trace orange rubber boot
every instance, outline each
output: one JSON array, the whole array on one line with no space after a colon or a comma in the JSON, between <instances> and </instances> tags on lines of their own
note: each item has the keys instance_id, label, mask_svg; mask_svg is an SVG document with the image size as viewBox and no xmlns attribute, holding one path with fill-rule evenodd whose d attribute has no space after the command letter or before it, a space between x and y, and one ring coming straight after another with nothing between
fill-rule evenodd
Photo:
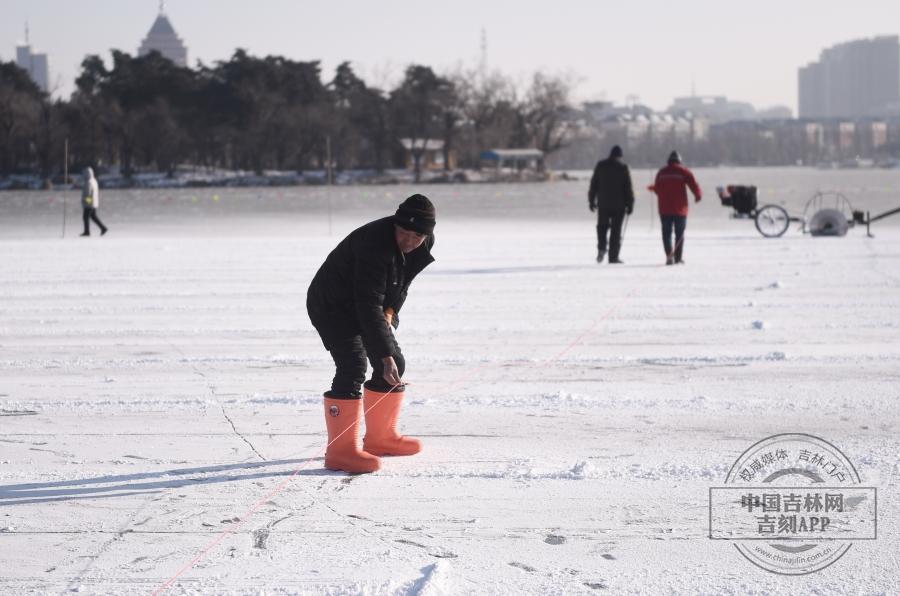
<instances>
[{"instance_id":1,"label":"orange rubber boot","mask_svg":"<svg viewBox=\"0 0 900 596\"><path fill-rule=\"evenodd\" d=\"M400 456L413 455L421 451L421 444L418 439L402 436L395 430L404 394L403 392L381 393L365 388L363 400L365 410L366 432L363 442L364 450L375 455L391 455Z\"/></svg>"},{"instance_id":2,"label":"orange rubber boot","mask_svg":"<svg viewBox=\"0 0 900 596\"><path fill-rule=\"evenodd\" d=\"M325 397L324 402L324 407L328 437L328 445L325 457L325 465L326 469L343 471L354 474L375 472L380 469L380 461L378 457L359 449L358 442L359 428L362 400L358 399L336 399Z\"/></svg>"}]
</instances>

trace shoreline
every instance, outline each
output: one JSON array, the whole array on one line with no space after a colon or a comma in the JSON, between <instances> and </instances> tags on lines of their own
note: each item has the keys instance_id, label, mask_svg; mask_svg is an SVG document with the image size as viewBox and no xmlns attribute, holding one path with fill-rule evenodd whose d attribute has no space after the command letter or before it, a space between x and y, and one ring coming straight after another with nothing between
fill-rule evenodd
<instances>
[{"instance_id":1,"label":"shoreline","mask_svg":"<svg viewBox=\"0 0 900 596\"><path fill-rule=\"evenodd\" d=\"M267 171L260 175L244 171L230 172L219 170L198 172L194 171L184 171L172 176L160 173L140 173L129 177L113 174L102 174L97 178L101 189L170 189L326 186L381 186L411 184L471 184L528 183L564 180L580 180L584 178L567 171L552 171L538 172L530 170L516 171L457 170L447 171L425 171L420 174L420 180L416 182L414 173L408 170L386 170L380 173L373 170L359 170L335 172L330 180L325 170L313 170L302 173L286 171ZM72 190L80 189L80 175L70 175L68 184L63 183L61 176L50 180L33 175L15 175L0 179L0 191L25 191Z\"/></svg>"},{"instance_id":2,"label":"shoreline","mask_svg":"<svg viewBox=\"0 0 900 596\"><path fill-rule=\"evenodd\" d=\"M101 189L111 190L124 189L191 189L214 188L268 188L346 186L388 186L421 184L430 185L525 184L562 181L590 181L592 170L548 170L543 172L506 170L500 171L459 169L447 171L423 171L417 183L412 171L401 169L386 170L380 173L373 170L352 170L334 173L330 183L326 170L311 170L301 173L290 171L267 171L260 175L248 171L198 170L185 169L171 177L163 173L138 173L129 178L118 174L102 174L97 178ZM77 190L81 189L80 174L70 174L68 184L63 184L61 175L50 180L34 175L14 175L0 178L0 191L46 191ZM876 167L844 168L826 168L809 165L757 166L717 165L713 166L697 166L691 169L711 171L735 169L748 171L780 169L807 170L824 174L862 172L883 173L900 169ZM645 170L655 171L655 168L631 167L633 173Z\"/></svg>"}]
</instances>

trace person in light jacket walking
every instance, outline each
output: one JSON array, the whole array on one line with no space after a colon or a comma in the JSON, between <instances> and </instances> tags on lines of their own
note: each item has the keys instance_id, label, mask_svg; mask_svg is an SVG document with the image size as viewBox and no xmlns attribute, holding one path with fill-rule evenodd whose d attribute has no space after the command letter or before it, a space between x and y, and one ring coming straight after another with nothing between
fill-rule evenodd
<instances>
[{"instance_id":1,"label":"person in light jacket walking","mask_svg":"<svg viewBox=\"0 0 900 596\"><path fill-rule=\"evenodd\" d=\"M99 205L99 187L92 168L88 167L84 171L84 183L82 191L82 200L84 231L80 236L90 236L90 222L91 220L99 226L101 230L101 236L106 234L108 229L99 218L97 212Z\"/></svg>"}]
</instances>

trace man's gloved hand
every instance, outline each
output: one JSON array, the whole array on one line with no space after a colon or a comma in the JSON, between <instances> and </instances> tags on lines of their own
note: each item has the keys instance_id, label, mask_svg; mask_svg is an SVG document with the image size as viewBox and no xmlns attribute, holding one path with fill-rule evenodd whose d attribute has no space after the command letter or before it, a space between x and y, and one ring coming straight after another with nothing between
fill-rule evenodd
<instances>
[{"instance_id":1,"label":"man's gloved hand","mask_svg":"<svg viewBox=\"0 0 900 596\"><path fill-rule=\"evenodd\" d=\"M629 205L627 206L625 211L627 215L631 215L633 211L633 205Z\"/></svg>"},{"instance_id":2,"label":"man's gloved hand","mask_svg":"<svg viewBox=\"0 0 900 596\"><path fill-rule=\"evenodd\" d=\"M595 212L597 210L597 206L595 202L593 202L593 201L589 203L589 209L591 212Z\"/></svg>"},{"instance_id":3,"label":"man's gloved hand","mask_svg":"<svg viewBox=\"0 0 900 596\"><path fill-rule=\"evenodd\" d=\"M393 357L389 356L382 359L383 371L383 378L387 384L393 388L401 383L399 372Z\"/></svg>"}]
</instances>

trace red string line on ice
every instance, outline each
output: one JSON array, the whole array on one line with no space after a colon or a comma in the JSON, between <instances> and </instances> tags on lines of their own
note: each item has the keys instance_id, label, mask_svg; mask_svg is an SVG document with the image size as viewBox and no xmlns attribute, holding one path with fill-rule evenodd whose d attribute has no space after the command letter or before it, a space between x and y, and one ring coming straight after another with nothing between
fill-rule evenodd
<instances>
[{"instance_id":1,"label":"red string line on ice","mask_svg":"<svg viewBox=\"0 0 900 596\"><path fill-rule=\"evenodd\" d=\"M290 484L299 473L308 467L309 463L313 461L315 457L310 457L271 491L257 501L241 515L238 522L224 530L206 545L186 564L171 577L153 592L153 596L161 594L174 584L179 577L199 563L207 554L227 537L237 532L264 504L278 495ZM636 284L628 293L615 303L602 315L592 322L590 326L558 353L548 361L559 360L576 346L635 293ZM460 386L472 381L476 372L501 367L503 363L488 363L480 366L473 370L461 375L444 388L444 393L450 393ZM396 388L404 383L400 382L393 386L368 408L364 411L363 415L376 406ZM325 450L316 453L324 454L330 445L351 428L349 427L336 436L325 446Z\"/></svg>"},{"instance_id":2,"label":"red string line on ice","mask_svg":"<svg viewBox=\"0 0 900 596\"><path fill-rule=\"evenodd\" d=\"M546 360L546 362L553 362L559 360L579 344L586 337L593 332L598 325L604 321L614 312L620 307L623 302L631 298L635 292L633 288L626 295L616 302L602 315L593 321L585 330L554 356ZM457 388L475 380L475 373L486 370L495 369L504 365L504 362L494 362L480 365L473 370L464 375L460 376L455 380L446 385L442 385L442 393L447 394L451 393ZM408 383L411 385L429 385L434 383Z\"/></svg>"},{"instance_id":3,"label":"red string line on ice","mask_svg":"<svg viewBox=\"0 0 900 596\"><path fill-rule=\"evenodd\" d=\"M181 568L171 577L153 592L153 596L164 593L182 575L198 563L215 547L227 537L235 533L267 502L282 492L292 480L312 462L315 457L309 457L286 478L271 491L257 501L239 517L239 521L220 533L200 550L197 555ZM395 389L403 383L399 381L380 397L368 408L364 411L363 415L376 406ZM352 427L348 427L339 433L325 446L325 450L317 453L324 454L328 447Z\"/></svg>"}]
</instances>

